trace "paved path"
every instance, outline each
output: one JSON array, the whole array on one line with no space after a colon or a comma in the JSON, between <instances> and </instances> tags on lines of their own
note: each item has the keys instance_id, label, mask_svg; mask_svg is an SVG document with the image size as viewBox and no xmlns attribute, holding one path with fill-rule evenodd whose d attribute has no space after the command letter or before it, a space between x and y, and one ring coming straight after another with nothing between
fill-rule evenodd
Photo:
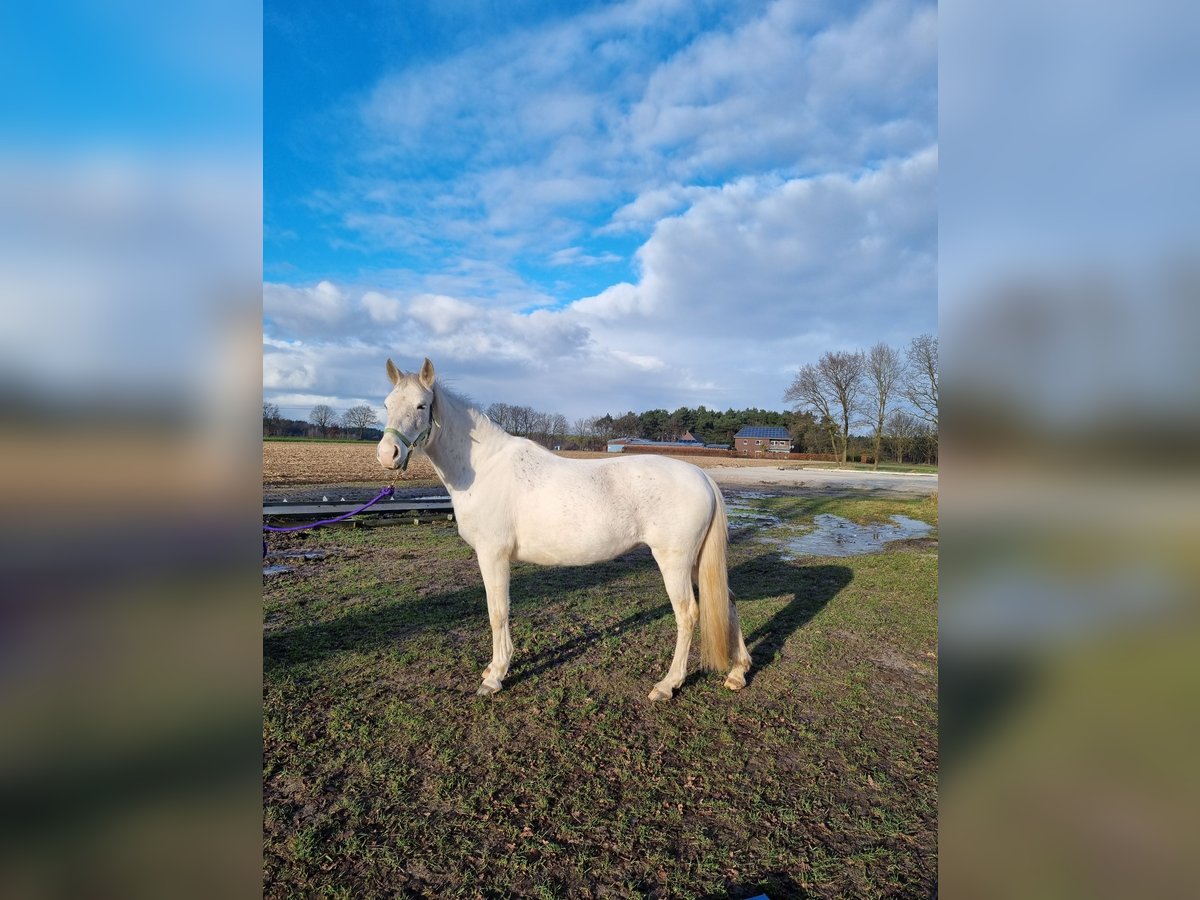
<instances>
[{"instance_id":1,"label":"paved path","mask_svg":"<svg viewBox=\"0 0 1200 900\"><path fill-rule=\"evenodd\" d=\"M849 470L717 466L705 469L720 486L738 489L752 489L756 487L782 487L807 490L819 493L840 493L856 491L868 491L909 496L925 496L938 491L938 478L937 474L896 473Z\"/></svg>"}]
</instances>

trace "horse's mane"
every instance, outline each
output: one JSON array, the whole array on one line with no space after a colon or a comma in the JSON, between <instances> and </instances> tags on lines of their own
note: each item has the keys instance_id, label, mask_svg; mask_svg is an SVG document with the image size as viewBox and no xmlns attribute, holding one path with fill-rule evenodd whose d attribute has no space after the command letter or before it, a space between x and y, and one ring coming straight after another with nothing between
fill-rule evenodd
<instances>
[{"instance_id":1,"label":"horse's mane","mask_svg":"<svg viewBox=\"0 0 1200 900\"><path fill-rule=\"evenodd\" d=\"M436 385L438 389L442 394L458 404L458 405L468 407L477 411L482 412L480 405L469 395L459 390L451 384L443 381L440 376L436 380Z\"/></svg>"},{"instance_id":2,"label":"horse's mane","mask_svg":"<svg viewBox=\"0 0 1200 900\"><path fill-rule=\"evenodd\" d=\"M436 382L436 388L444 399L448 400L468 413L473 413L480 419L488 423L499 431L507 434L508 432L490 418L480 404L467 394L450 385L438 378Z\"/></svg>"}]
</instances>

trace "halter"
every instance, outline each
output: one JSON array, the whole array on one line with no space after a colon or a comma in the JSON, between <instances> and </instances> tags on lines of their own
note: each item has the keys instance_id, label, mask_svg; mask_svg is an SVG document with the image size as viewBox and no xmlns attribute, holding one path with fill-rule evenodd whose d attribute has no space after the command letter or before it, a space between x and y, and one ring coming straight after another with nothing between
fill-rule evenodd
<instances>
[{"instance_id":1,"label":"halter","mask_svg":"<svg viewBox=\"0 0 1200 900\"><path fill-rule=\"evenodd\" d=\"M405 472L414 452L427 443L433 427L440 424L434 420L434 404L435 398L431 397L429 407L429 421L425 428L410 440L397 429L390 427L384 427L383 434L391 434L406 446L409 450L402 463L400 469L401 473Z\"/></svg>"}]
</instances>

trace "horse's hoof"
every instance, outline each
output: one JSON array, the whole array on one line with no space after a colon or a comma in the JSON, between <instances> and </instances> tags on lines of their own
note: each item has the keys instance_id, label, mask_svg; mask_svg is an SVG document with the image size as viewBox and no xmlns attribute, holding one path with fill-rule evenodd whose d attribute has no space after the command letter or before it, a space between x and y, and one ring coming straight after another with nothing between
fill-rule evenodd
<instances>
[{"instance_id":1,"label":"horse's hoof","mask_svg":"<svg viewBox=\"0 0 1200 900\"><path fill-rule=\"evenodd\" d=\"M731 675L724 682L725 687L732 691L738 691L744 688L746 684L745 678L741 676L736 677Z\"/></svg>"},{"instance_id":2,"label":"horse's hoof","mask_svg":"<svg viewBox=\"0 0 1200 900\"><path fill-rule=\"evenodd\" d=\"M491 681L485 680L479 687L476 692L478 696L488 696L497 693L501 688L501 684L497 681Z\"/></svg>"},{"instance_id":3,"label":"horse's hoof","mask_svg":"<svg viewBox=\"0 0 1200 900\"><path fill-rule=\"evenodd\" d=\"M662 700L670 700L673 694L669 691L665 691L657 686L648 695L649 700L656 702Z\"/></svg>"}]
</instances>

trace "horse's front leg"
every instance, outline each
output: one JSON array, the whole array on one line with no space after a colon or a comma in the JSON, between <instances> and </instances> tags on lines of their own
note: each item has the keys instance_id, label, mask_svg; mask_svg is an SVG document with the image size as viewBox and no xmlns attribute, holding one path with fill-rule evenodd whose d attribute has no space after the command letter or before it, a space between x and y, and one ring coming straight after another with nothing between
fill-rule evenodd
<instances>
[{"instance_id":1,"label":"horse's front leg","mask_svg":"<svg viewBox=\"0 0 1200 900\"><path fill-rule=\"evenodd\" d=\"M509 597L510 563L506 554L480 552L478 558L486 594L493 649L491 662L484 671L482 683L476 692L480 695L488 695L499 691L508 670L513 650L509 626Z\"/></svg>"}]
</instances>

